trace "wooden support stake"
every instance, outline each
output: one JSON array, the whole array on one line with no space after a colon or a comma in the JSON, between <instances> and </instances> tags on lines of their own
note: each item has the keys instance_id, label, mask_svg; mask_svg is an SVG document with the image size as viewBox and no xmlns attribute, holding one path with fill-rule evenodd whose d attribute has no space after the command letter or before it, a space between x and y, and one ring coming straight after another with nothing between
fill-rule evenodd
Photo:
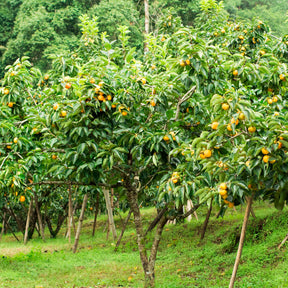
<instances>
[{"instance_id":1,"label":"wooden support stake","mask_svg":"<svg viewBox=\"0 0 288 288\"><path fill-rule=\"evenodd\" d=\"M93 225L92 237L94 237L97 223L97 219L99 211L100 195L101 194L97 193L96 200L95 209L95 213Z\"/></svg>"},{"instance_id":2,"label":"wooden support stake","mask_svg":"<svg viewBox=\"0 0 288 288\"><path fill-rule=\"evenodd\" d=\"M71 185L69 185L69 189L68 206L68 221L67 226L68 224L67 230L68 228L67 234L69 241L70 244L71 242L71 233L72 211L72 198Z\"/></svg>"},{"instance_id":3,"label":"wooden support stake","mask_svg":"<svg viewBox=\"0 0 288 288\"><path fill-rule=\"evenodd\" d=\"M25 230L24 239L24 245L26 245L28 240L28 234L30 222L30 217L33 205L33 197L31 197L30 203L29 205L29 209L27 214L27 218Z\"/></svg>"},{"instance_id":4,"label":"wooden support stake","mask_svg":"<svg viewBox=\"0 0 288 288\"><path fill-rule=\"evenodd\" d=\"M239 244L234 266L232 274L230 281L229 288L233 288L234 286L235 281L238 268L240 261L241 256L243 248L244 240L248 222L249 216L250 215L253 198L253 195L248 198L248 201L246 209L242 227Z\"/></svg>"},{"instance_id":5,"label":"wooden support stake","mask_svg":"<svg viewBox=\"0 0 288 288\"><path fill-rule=\"evenodd\" d=\"M75 238L75 241L73 249L73 253L76 253L79 241L80 235L81 230L84 217L84 214L88 199L88 195L86 193L83 200L83 201L81 210L79 219L78 226Z\"/></svg>"},{"instance_id":6,"label":"wooden support stake","mask_svg":"<svg viewBox=\"0 0 288 288\"><path fill-rule=\"evenodd\" d=\"M288 239L288 232L287 234L283 240L278 246L278 249L280 249L285 243Z\"/></svg>"},{"instance_id":7,"label":"wooden support stake","mask_svg":"<svg viewBox=\"0 0 288 288\"><path fill-rule=\"evenodd\" d=\"M112 206L111 208L111 203L109 195L109 191L105 189L103 189L103 191L105 199L107 211L108 213L109 229L111 228L113 236L113 239L116 240L117 236L114 220L113 215Z\"/></svg>"},{"instance_id":8,"label":"wooden support stake","mask_svg":"<svg viewBox=\"0 0 288 288\"><path fill-rule=\"evenodd\" d=\"M145 21L145 33L146 35L149 34L149 3L148 1L150 0L144 0ZM148 50L148 44L145 40L144 47L144 52L147 52Z\"/></svg>"}]
</instances>

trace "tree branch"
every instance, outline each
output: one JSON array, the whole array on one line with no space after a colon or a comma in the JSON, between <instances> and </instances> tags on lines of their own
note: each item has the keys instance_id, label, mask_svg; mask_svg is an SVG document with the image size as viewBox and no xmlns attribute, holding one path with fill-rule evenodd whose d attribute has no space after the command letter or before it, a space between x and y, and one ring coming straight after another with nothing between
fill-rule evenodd
<instances>
[{"instance_id":1,"label":"tree branch","mask_svg":"<svg viewBox=\"0 0 288 288\"><path fill-rule=\"evenodd\" d=\"M157 214L156 218L152 221L144 234L144 237L151 231L153 230L161 219L164 214L168 211L168 204L166 204L164 208Z\"/></svg>"},{"instance_id":2,"label":"tree branch","mask_svg":"<svg viewBox=\"0 0 288 288\"><path fill-rule=\"evenodd\" d=\"M196 89L196 86L193 86L183 97L178 99L178 101L176 110L176 114L174 120L174 121L178 121L177 120L179 116L180 108L181 104L188 100L194 93Z\"/></svg>"},{"instance_id":3,"label":"tree branch","mask_svg":"<svg viewBox=\"0 0 288 288\"><path fill-rule=\"evenodd\" d=\"M201 205L202 203L201 204L197 204L191 209L185 213L184 214L180 214L172 216L167 216L167 219L170 220L181 219L179 220L184 219L195 212Z\"/></svg>"},{"instance_id":4,"label":"tree branch","mask_svg":"<svg viewBox=\"0 0 288 288\"><path fill-rule=\"evenodd\" d=\"M9 156L9 153L3 160L1 164L0 168L1 170L5 162Z\"/></svg>"},{"instance_id":5,"label":"tree branch","mask_svg":"<svg viewBox=\"0 0 288 288\"><path fill-rule=\"evenodd\" d=\"M31 98L33 101L36 107L37 105L37 104L33 97L28 89L24 89L26 90L28 94Z\"/></svg>"},{"instance_id":6,"label":"tree branch","mask_svg":"<svg viewBox=\"0 0 288 288\"><path fill-rule=\"evenodd\" d=\"M113 166L113 169L117 170L122 174L126 176L130 175L123 170L117 166Z\"/></svg>"},{"instance_id":7,"label":"tree branch","mask_svg":"<svg viewBox=\"0 0 288 288\"><path fill-rule=\"evenodd\" d=\"M109 185L104 183L87 183L72 181L65 181L59 180L57 181L49 180L47 181L42 181L34 183L30 183L26 185L28 186L43 185L68 185L85 186L98 186L108 188L116 188L122 186L122 184L121 182L117 182L117 183L113 185Z\"/></svg>"}]
</instances>

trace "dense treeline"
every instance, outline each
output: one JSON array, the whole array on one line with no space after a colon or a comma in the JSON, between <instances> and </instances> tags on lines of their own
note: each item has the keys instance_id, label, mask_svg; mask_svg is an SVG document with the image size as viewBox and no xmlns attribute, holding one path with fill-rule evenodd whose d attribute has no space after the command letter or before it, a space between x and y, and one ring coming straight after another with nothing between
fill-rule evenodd
<instances>
[{"instance_id":1,"label":"dense treeline","mask_svg":"<svg viewBox=\"0 0 288 288\"><path fill-rule=\"evenodd\" d=\"M144 6L143 1L131 0L55 0L48 1L40 0L2 0L0 6L0 76L4 75L4 67L12 63L19 57L26 55L30 57L32 63L42 70L48 70L49 55L56 54L75 49L80 36L79 25L79 16L85 13L97 16L100 32L106 31L111 38L115 39L119 33L117 29L119 25L127 25L131 32L131 45L141 49L144 26ZM259 1L235 0L224 0L226 10L230 13L232 19L237 18L252 19L256 17L266 20L271 27L273 33L277 35L283 35L288 27L285 13L288 9L288 2L284 0L273 1L263 0ZM152 27L161 17L161 13L166 9L172 9L174 13L181 17L184 25L192 25L195 18L199 12L199 0L154 0L150 2L150 18Z\"/></svg>"},{"instance_id":2,"label":"dense treeline","mask_svg":"<svg viewBox=\"0 0 288 288\"><path fill-rule=\"evenodd\" d=\"M288 1L284 0L270 1L272 0L224 0L225 8L233 18L237 17L243 19L252 19L256 17L260 19L264 19L269 25L273 33L279 36L287 33L288 29L287 17L288 5Z\"/></svg>"}]
</instances>

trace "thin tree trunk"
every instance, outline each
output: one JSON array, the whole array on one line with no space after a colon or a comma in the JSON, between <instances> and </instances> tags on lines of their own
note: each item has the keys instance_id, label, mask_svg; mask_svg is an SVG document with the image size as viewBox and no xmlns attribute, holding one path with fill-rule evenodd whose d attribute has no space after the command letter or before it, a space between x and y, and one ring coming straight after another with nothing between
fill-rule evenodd
<instances>
[{"instance_id":1,"label":"thin tree trunk","mask_svg":"<svg viewBox=\"0 0 288 288\"><path fill-rule=\"evenodd\" d=\"M109 218L108 216L107 223L107 228L106 239L108 242L110 232L111 230L111 225L109 219Z\"/></svg>"},{"instance_id":2,"label":"thin tree trunk","mask_svg":"<svg viewBox=\"0 0 288 288\"><path fill-rule=\"evenodd\" d=\"M118 251L117 250L120 244L125 231L130 218L132 213L132 212L131 208L127 216L123 225L123 227L120 235L117 241L116 246L114 250L114 251Z\"/></svg>"},{"instance_id":3,"label":"thin tree trunk","mask_svg":"<svg viewBox=\"0 0 288 288\"><path fill-rule=\"evenodd\" d=\"M115 241L117 237L117 235L114 220L113 216L113 212L111 206L111 202L109 198L109 191L105 189L103 189L104 196L105 198L106 206L108 214L109 226L109 231L111 227L113 238Z\"/></svg>"},{"instance_id":4,"label":"thin tree trunk","mask_svg":"<svg viewBox=\"0 0 288 288\"><path fill-rule=\"evenodd\" d=\"M6 212L4 212L3 217L2 227L0 237L0 242L4 233L5 228L5 224Z\"/></svg>"},{"instance_id":5,"label":"thin tree trunk","mask_svg":"<svg viewBox=\"0 0 288 288\"><path fill-rule=\"evenodd\" d=\"M84 217L85 208L87 204L88 199L88 195L86 193L83 200L83 201L80 215L79 220L77 231L75 238L75 241L73 249L73 253L76 253L79 241L80 235L81 230Z\"/></svg>"},{"instance_id":6,"label":"thin tree trunk","mask_svg":"<svg viewBox=\"0 0 288 288\"><path fill-rule=\"evenodd\" d=\"M210 206L206 215L206 216L203 226L201 233L201 235L200 239L203 240L205 235L208 224L210 217L212 209L213 198L212 200L211 198Z\"/></svg>"},{"instance_id":7,"label":"thin tree trunk","mask_svg":"<svg viewBox=\"0 0 288 288\"><path fill-rule=\"evenodd\" d=\"M99 211L100 195L101 194L97 193L96 200L95 209L95 213L93 225L92 237L94 237L97 223L97 219Z\"/></svg>"},{"instance_id":8,"label":"thin tree trunk","mask_svg":"<svg viewBox=\"0 0 288 288\"><path fill-rule=\"evenodd\" d=\"M20 241L16 235L15 234L12 228L10 227L9 222L10 219L9 218L7 222L5 218L3 218L5 225L5 227L9 229L13 235L15 239L19 242L20 242Z\"/></svg>"},{"instance_id":9,"label":"thin tree trunk","mask_svg":"<svg viewBox=\"0 0 288 288\"><path fill-rule=\"evenodd\" d=\"M38 219L38 221L40 228L41 236L43 241L45 242L45 237L43 224L41 214L39 208L38 198L36 193L34 193L35 201L36 211Z\"/></svg>"},{"instance_id":10,"label":"thin tree trunk","mask_svg":"<svg viewBox=\"0 0 288 288\"><path fill-rule=\"evenodd\" d=\"M5 228L4 233L6 234L8 231L8 226L12 216L9 216L8 220L5 219Z\"/></svg>"},{"instance_id":11,"label":"thin tree trunk","mask_svg":"<svg viewBox=\"0 0 288 288\"><path fill-rule=\"evenodd\" d=\"M25 230L24 239L24 245L26 245L28 240L28 235L30 220L30 216L33 205L33 198L32 196L30 201L29 208L27 215L27 218Z\"/></svg>"},{"instance_id":12,"label":"thin tree trunk","mask_svg":"<svg viewBox=\"0 0 288 288\"><path fill-rule=\"evenodd\" d=\"M127 198L134 217L134 222L137 235L137 239L138 249L139 252L142 265L145 275L145 280L146 278L146 271L148 271L148 260L147 253L144 241L145 237L144 236L143 226L142 223L140 210L137 202L138 200L138 194L132 186L130 182L130 180L125 174L124 178L125 177L124 183L126 184L127 192Z\"/></svg>"},{"instance_id":13,"label":"thin tree trunk","mask_svg":"<svg viewBox=\"0 0 288 288\"><path fill-rule=\"evenodd\" d=\"M12 216L15 220L17 224L18 229L24 234L24 228L23 230L24 224L24 222L22 226L22 224L18 218L15 214L12 208L10 207L8 210Z\"/></svg>"},{"instance_id":14,"label":"thin tree trunk","mask_svg":"<svg viewBox=\"0 0 288 288\"><path fill-rule=\"evenodd\" d=\"M229 288L233 288L234 286L235 281L238 268L240 261L241 256L243 248L244 240L248 222L249 217L253 200L253 195L248 198L248 200L244 218L241 232L238 249L232 274L230 281Z\"/></svg>"},{"instance_id":15,"label":"thin tree trunk","mask_svg":"<svg viewBox=\"0 0 288 288\"><path fill-rule=\"evenodd\" d=\"M252 207L251 208L251 215L255 220L256 218L256 216L254 211Z\"/></svg>"},{"instance_id":16,"label":"thin tree trunk","mask_svg":"<svg viewBox=\"0 0 288 288\"><path fill-rule=\"evenodd\" d=\"M145 16L145 33L146 35L149 34L149 0L144 0L144 4ZM147 52L148 50L148 44L145 40L144 47L144 52Z\"/></svg>"},{"instance_id":17,"label":"thin tree trunk","mask_svg":"<svg viewBox=\"0 0 288 288\"><path fill-rule=\"evenodd\" d=\"M160 221L162 217L168 210L168 205L164 205L166 206L159 212L158 210L158 213L156 217L150 224L144 235L144 237L157 226L158 222Z\"/></svg>"},{"instance_id":18,"label":"thin tree trunk","mask_svg":"<svg viewBox=\"0 0 288 288\"><path fill-rule=\"evenodd\" d=\"M145 283L144 287L146 288L151 287L155 287L155 265L158 248L160 243L161 237L163 230L164 227L167 222L167 219L164 215L159 222L155 233L153 244L151 250L150 256L149 258L148 269L145 273Z\"/></svg>"},{"instance_id":19,"label":"thin tree trunk","mask_svg":"<svg viewBox=\"0 0 288 288\"><path fill-rule=\"evenodd\" d=\"M255 215L253 207L251 207L250 215L255 219L256 219L256 215ZM246 195L245 200L246 198L246 202L248 202L248 198ZM241 206L241 214L242 212L242 204Z\"/></svg>"},{"instance_id":20,"label":"thin tree trunk","mask_svg":"<svg viewBox=\"0 0 288 288\"><path fill-rule=\"evenodd\" d=\"M68 204L68 223L67 223L68 225L67 230L68 228L67 234L69 241L70 244L71 242L71 226L72 222L71 224L72 218L72 200L71 185L69 185L69 189Z\"/></svg>"},{"instance_id":21,"label":"thin tree trunk","mask_svg":"<svg viewBox=\"0 0 288 288\"><path fill-rule=\"evenodd\" d=\"M283 240L278 246L278 249L280 249L285 243L288 239L288 232L287 234Z\"/></svg>"},{"instance_id":22,"label":"thin tree trunk","mask_svg":"<svg viewBox=\"0 0 288 288\"><path fill-rule=\"evenodd\" d=\"M35 228L37 232L39 237L43 237L41 235L39 226L37 222L35 224ZM38 214L37 216L36 214L37 218L38 218ZM37 212L35 213L37 214Z\"/></svg>"}]
</instances>

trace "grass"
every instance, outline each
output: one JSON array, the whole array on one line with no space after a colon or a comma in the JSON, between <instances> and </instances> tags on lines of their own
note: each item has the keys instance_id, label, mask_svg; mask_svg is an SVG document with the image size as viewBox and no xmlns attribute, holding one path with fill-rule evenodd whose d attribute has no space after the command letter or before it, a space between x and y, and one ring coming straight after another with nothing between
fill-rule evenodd
<instances>
[{"instance_id":1,"label":"grass","mask_svg":"<svg viewBox=\"0 0 288 288\"><path fill-rule=\"evenodd\" d=\"M130 222L121 244L118 252L114 252L115 242L110 238L106 242L106 232L102 232L106 223L106 215L101 215L95 237L91 238L92 224L92 218L86 219L80 241L78 253L72 254L72 246L64 236L64 228L57 239L48 239L45 243L39 238L34 238L25 246L21 243L17 243L11 234L4 236L0 244L0 287L62 287L143 287L143 274L136 243L136 238L133 223ZM175 225L166 225L156 263L156 287L178 288L183 287L228 287L229 280L231 275L236 254L244 209L237 208L237 214L230 209L223 219L215 219L215 210L208 227L205 238L201 243L198 235L207 210L204 208L198 212L199 221L186 222ZM254 207L257 219L250 219L240 266L238 271L236 287L251 287L255 288L288 287L288 277L287 243L278 251L277 246L288 232L287 207L280 213L267 204L256 204ZM147 224L155 212L152 208L145 208L142 213ZM116 224L121 227L120 219L115 216ZM148 248L152 243L147 243Z\"/></svg>"}]
</instances>

